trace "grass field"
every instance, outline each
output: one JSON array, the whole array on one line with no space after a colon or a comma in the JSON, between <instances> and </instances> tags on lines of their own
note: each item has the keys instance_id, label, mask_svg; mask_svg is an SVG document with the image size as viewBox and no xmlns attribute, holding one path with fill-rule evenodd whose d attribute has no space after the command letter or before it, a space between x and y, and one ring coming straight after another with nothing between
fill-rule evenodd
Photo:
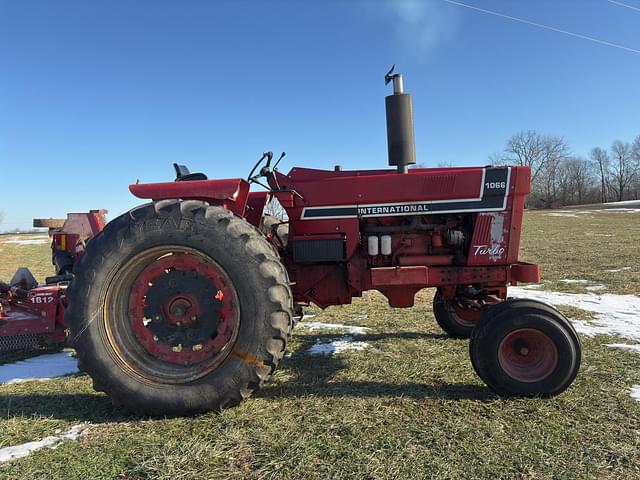
<instances>
[{"instance_id":1,"label":"grass field","mask_svg":"<svg viewBox=\"0 0 640 480\"><path fill-rule=\"evenodd\" d=\"M390 309L381 294L369 294L347 306L311 311L312 321L369 327L368 331L353 338L370 346L329 356L311 356L306 351L314 345L342 337L343 331L296 328L289 352L270 384L242 406L217 414L175 419L139 419L112 407L108 397L94 392L86 375L0 386L0 448L36 440L84 422L91 425L77 442L65 441L56 449L42 449L25 458L0 465L0 478L102 479L317 478L515 478L522 479L581 478L640 478L640 403L631 398L629 388L640 383L640 354L605 345L632 341L611 336L583 337L583 365L575 384L561 396L549 400L529 399L503 400L492 394L476 376L468 358L468 342L449 339L438 327L431 312L432 289L422 291L414 308L403 310ZM526 213L521 259L542 263L545 290L584 293L640 294L640 262L639 257L640 213L574 211ZM24 245L6 242L10 237L0 237L0 279L8 279L18 265L28 265L39 279L51 273L48 244ZM592 313L572 307L559 308L572 319L590 320Z\"/></svg>"}]
</instances>

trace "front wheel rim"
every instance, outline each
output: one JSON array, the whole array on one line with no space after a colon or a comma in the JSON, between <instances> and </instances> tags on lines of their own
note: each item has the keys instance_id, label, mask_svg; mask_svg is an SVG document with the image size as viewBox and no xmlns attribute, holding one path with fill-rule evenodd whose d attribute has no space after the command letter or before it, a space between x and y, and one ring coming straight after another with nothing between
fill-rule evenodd
<instances>
[{"instance_id":1,"label":"front wheel rim","mask_svg":"<svg viewBox=\"0 0 640 480\"><path fill-rule=\"evenodd\" d=\"M522 328L510 332L503 338L498 347L498 360L501 368L507 375L516 380L525 383L532 383L545 380L554 372L558 364L558 350L552 339L542 331L530 328Z\"/></svg>"},{"instance_id":2,"label":"front wheel rim","mask_svg":"<svg viewBox=\"0 0 640 480\"><path fill-rule=\"evenodd\" d=\"M481 313L479 309L467 308L460 305L456 302L453 302L446 306L452 319L461 326L467 328L474 328L480 319Z\"/></svg>"}]
</instances>

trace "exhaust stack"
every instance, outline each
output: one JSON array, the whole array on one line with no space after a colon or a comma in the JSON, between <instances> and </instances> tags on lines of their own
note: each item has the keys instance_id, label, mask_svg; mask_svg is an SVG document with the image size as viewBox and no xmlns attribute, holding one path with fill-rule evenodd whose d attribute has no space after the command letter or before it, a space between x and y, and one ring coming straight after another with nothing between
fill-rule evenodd
<instances>
[{"instance_id":1,"label":"exhaust stack","mask_svg":"<svg viewBox=\"0 0 640 480\"><path fill-rule=\"evenodd\" d=\"M393 95L385 96L388 152L389 166L397 166L398 173L408 173L408 165L412 165L416 163L415 154L415 143L413 123L412 98L410 94L404 92L402 74L394 73L395 64L385 76L385 85L393 82Z\"/></svg>"}]
</instances>

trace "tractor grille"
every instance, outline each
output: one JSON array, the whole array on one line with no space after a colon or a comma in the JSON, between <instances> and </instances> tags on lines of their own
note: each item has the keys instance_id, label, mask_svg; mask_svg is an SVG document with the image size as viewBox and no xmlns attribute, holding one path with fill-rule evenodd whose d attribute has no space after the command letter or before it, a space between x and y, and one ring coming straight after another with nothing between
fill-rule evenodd
<instances>
[{"instance_id":1,"label":"tractor grille","mask_svg":"<svg viewBox=\"0 0 640 480\"><path fill-rule=\"evenodd\" d=\"M45 334L46 335L30 334L28 335L6 336L0 336L0 353L16 352L23 351L36 350L42 347L50 345L51 341L51 335Z\"/></svg>"},{"instance_id":2,"label":"tractor grille","mask_svg":"<svg viewBox=\"0 0 640 480\"><path fill-rule=\"evenodd\" d=\"M337 239L324 239L298 240L293 242L293 259L295 263L333 262L345 260L345 242L343 238Z\"/></svg>"}]
</instances>

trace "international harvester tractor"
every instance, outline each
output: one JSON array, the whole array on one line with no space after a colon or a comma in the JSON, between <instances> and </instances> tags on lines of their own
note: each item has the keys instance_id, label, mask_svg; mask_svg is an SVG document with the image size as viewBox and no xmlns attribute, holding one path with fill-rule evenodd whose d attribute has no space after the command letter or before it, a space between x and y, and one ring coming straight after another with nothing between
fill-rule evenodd
<instances>
[{"instance_id":1,"label":"international harvester tractor","mask_svg":"<svg viewBox=\"0 0 640 480\"><path fill-rule=\"evenodd\" d=\"M433 307L436 320L451 337L470 338L470 360L479 376L498 396L555 396L573 382L580 365L581 347L575 331L565 317L550 306L533 300L507 299L507 285L540 281L540 266L517 260L525 198L530 190L530 168L521 166L486 166L439 168L409 168L416 163L411 95L403 91L402 77L391 70L384 79L393 85L393 94L386 97L388 156L391 169L360 170L292 168L287 175L279 171L271 153L265 153L246 179L209 180L203 173L190 173L186 167L175 165L177 177L174 182L130 185L130 192L148 202L110 221L87 243L85 252L73 265L74 278L68 288L65 318L81 369L92 377L95 389L105 392L118 404L141 414L180 415L227 408L241 403L271 377L285 353L295 319L305 305L329 306L347 304L367 290L379 290L394 308L412 307L418 290L436 287ZM287 217L280 220L264 214L265 206L276 198ZM250 191L251 184L261 185L265 190Z\"/></svg>"}]
</instances>

